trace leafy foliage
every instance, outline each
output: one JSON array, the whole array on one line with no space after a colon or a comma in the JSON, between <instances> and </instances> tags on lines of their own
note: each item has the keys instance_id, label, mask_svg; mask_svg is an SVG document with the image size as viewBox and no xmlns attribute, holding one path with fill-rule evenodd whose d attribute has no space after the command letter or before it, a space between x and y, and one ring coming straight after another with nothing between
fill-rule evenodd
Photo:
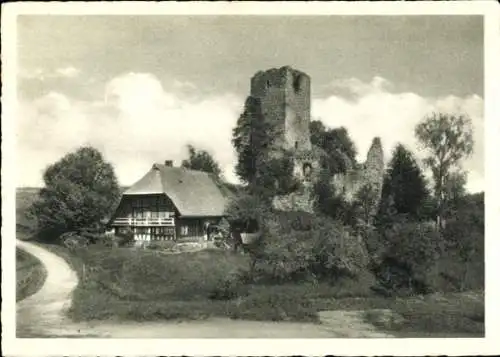
<instances>
[{"instance_id":1,"label":"leafy foliage","mask_svg":"<svg viewBox=\"0 0 500 357\"><path fill-rule=\"evenodd\" d=\"M255 180L259 171L259 167L267 157L267 151L271 143L274 132L274 126L268 121L264 120L260 104L258 100L250 96L246 100L243 113L241 114L233 131L232 143L236 150L238 158L236 169L236 173L243 182L255 185Z\"/></svg>"},{"instance_id":2,"label":"leafy foliage","mask_svg":"<svg viewBox=\"0 0 500 357\"><path fill-rule=\"evenodd\" d=\"M466 193L465 186L467 182L467 173L460 171L456 171L449 174L445 179L444 183L444 187L445 197L447 197L447 203L446 208L449 212L448 216L452 215L452 210L456 208L459 205L461 200L465 197Z\"/></svg>"},{"instance_id":3,"label":"leafy foliage","mask_svg":"<svg viewBox=\"0 0 500 357\"><path fill-rule=\"evenodd\" d=\"M294 177L293 174L294 163L292 153L284 151L282 152L280 157L272 157L265 161L262 160L255 180L256 184L252 189L252 192L266 200L271 198L276 195L285 195L298 190L301 186L299 180Z\"/></svg>"},{"instance_id":4,"label":"leafy foliage","mask_svg":"<svg viewBox=\"0 0 500 357\"><path fill-rule=\"evenodd\" d=\"M384 231L384 245L379 254L380 264L377 268L379 277L385 286L391 289L407 289L410 291L427 292L431 285L432 274L436 272L434 268L444 249L443 241L440 233L432 223L412 222L403 220L393 225L392 229Z\"/></svg>"},{"instance_id":5,"label":"leafy foliage","mask_svg":"<svg viewBox=\"0 0 500 357\"><path fill-rule=\"evenodd\" d=\"M104 161L100 152L91 147L82 147L75 152L67 155L47 168L44 174L45 187L41 189L38 200L34 202L30 209L30 214L35 217L41 230L56 239L60 233L68 231L78 231L84 229L100 230L102 226L102 220L109 216L118 201L120 192L116 177L112 165Z\"/></svg>"},{"instance_id":6,"label":"leafy foliage","mask_svg":"<svg viewBox=\"0 0 500 357\"><path fill-rule=\"evenodd\" d=\"M350 202L348 202L342 194L337 192L335 188L331 183L331 176L328 169L323 168L320 173L318 178L314 185L313 189L316 197L316 208L317 212L332 219L344 223L342 224L353 226L356 222L356 206Z\"/></svg>"},{"instance_id":7,"label":"leafy foliage","mask_svg":"<svg viewBox=\"0 0 500 357\"><path fill-rule=\"evenodd\" d=\"M420 218L425 210L424 206L428 201L430 196L423 173L417 163L412 153L402 145L400 144L395 148L385 176L383 185L381 209L379 213L385 216L394 215L399 215L403 214L410 218L415 220Z\"/></svg>"},{"instance_id":8,"label":"leafy foliage","mask_svg":"<svg viewBox=\"0 0 500 357\"><path fill-rule=\"evenodd\" d=\"M218 179L221 174L221 170L218 164L212 156L206 151L197 149L191 145L188 146L189 159L182 161L181 166L190 169L195 170L202 171L214 174Z\"/></svg>"},{"instance_id":9,"label":"leafy foliage","mask_svg":"<svg viewBox=\"0 0 500 357\"><path fill-rule=\"evenodd\" d=\"M333 281L344 276L354 277L366 268L367 262L367 255L360 239L340 223L334 221L326 217L317 217L308 213L292 212L287 213L281 212L275 212L266 218L263 228L263 249L258 270L265 276L280 281L323 278Z\"/></svg>"},{"instance_id":10,"label":"leafy foliage","mask_svg":"<svg viewBox=\"0 0 500 357\"><path fill-rule=\"evenodd\" d=\"M247 230L253 228L249 226L260 226L268 213L269 209L261 200L259 197L247 193L236 197L231 200L226 208L225 213L227 219L233 227L242 230L249 231Z\"/></svg>"},{"instance_id":11,"label":"leafy foliage","mask_svg":"<svg viewBox=\"0 0 500 357\"><path fill-rule=\"evenodd\" d=\"M438 221L441 227L443 214L450 197L446 189L446 185L454 171L460 170L460 161L472 154L474 145L471 119L464 115L454 115L438 113L434 113L426 118L415 127L415 134L417 138L423 146L428 151L428 155L424 161L431 170L434 183L434 190L438 205Z\"/></svg>"},{"instance_id":12,"label":"leafy foliage","mask_svg":"<svg viewBox=\"0 0 500 357\"><path fill-rule=\"evenodd\" d=\"M354 163L357 152L356 148L348 133L346 128L343 127L331 129L326 129L322 122L318 120L315 120L310 123L311 141L312 145L316 146L322 149L325 153L322 159L322 166L327 169L330 175L337 173L343 172Z\"/></svg>"},{"instance_id":13,"label":"leafy foliage","mask_svg":"<svg viewBox=\"0 0 500 357\"><path fill-rule=\"evenodd\" d=\"M462 274L457 271L448 271L446 275L450 277L455 276L460 290L464 290L469 285L471 280L484 284L484 231L485 227L484 214L484 193L462 197L455 205L454 216L447 221L443 234L446 241L447 250L454 259L460 263Z\"/></svg>"}]
</instances>

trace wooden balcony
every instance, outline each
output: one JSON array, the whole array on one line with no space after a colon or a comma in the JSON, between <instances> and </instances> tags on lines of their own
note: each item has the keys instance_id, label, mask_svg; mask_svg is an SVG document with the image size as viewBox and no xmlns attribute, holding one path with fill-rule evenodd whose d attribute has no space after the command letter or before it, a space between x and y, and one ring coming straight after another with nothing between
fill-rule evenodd
<instances>
[{"instance_id":1,"label":"wooden balcony","mask_svg":"<svg viewBox=\"0 0 500 357\"><path fill-rule=\"evenodd\" d=\"M165 218L134 218L118 217L112 222L112 226L171 226L171 227L175 226L175 220L173 217Z\"/></svg>"}]
</instances>

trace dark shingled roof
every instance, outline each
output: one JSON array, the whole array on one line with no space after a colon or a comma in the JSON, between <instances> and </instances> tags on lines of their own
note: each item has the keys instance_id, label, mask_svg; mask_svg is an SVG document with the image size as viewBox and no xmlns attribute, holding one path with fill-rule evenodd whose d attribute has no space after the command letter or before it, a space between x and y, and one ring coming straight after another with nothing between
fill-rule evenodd
<instances>
[{"instance_id":1,"label":"dark shingled roof","mask_svg":"<svg viewBox=\"0 0 500 357\"><path fill-rule=\"evenodd\" d=\"M200 171L191 170L179 167L172 167L159 164L155 164L147 174L122 194L125 196L155 194L166 194L173 202L181 216L211 217L223 215L227 200L230 193L221 185L213 175Z\"/></svg>"}]
</instances>

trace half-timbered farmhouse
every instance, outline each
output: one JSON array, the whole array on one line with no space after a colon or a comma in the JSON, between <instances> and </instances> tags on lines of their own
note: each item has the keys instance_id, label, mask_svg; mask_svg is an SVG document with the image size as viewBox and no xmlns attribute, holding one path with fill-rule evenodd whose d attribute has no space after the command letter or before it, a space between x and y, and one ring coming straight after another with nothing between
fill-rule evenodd
<instances>
[{"instance_id":1,"label":"half-timbered farmhouse","mask_svg":"<svg viewBox=\"0 0 500 357\"><path fill-rule=\"evenodd\" d=\"M229 193L220 184L213 175L204 172L192 170L180 167L173 167L172 161L166 161L165 164L154 164L150 171L137 182L124 192L118 207L109 224L114 230L117 235L129 229L133 230L135 242L172 241L197 241L210 239L207 230L209 225L218 223L223 216Z\"/></svg>"}]
</instances>

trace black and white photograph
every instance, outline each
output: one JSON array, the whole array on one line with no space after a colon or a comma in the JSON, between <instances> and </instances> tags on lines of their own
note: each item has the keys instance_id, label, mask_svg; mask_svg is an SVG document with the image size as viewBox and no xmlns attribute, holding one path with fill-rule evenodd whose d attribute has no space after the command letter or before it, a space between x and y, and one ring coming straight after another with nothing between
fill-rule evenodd
<instances>
[{"instance_id":1,"label":"black and white photograph","mask_svg":"<svg viewBox=\"0 0 500 357\"><path fill-rule=\"evenodd\" d=\"M26 8L2 23L3 102L2 139L2 257L9 256L12 264L1 273L10 276L2 285L2 298L11 293L9 329L17 349L31 339L48 343L70 338L77 343L123 339L115 345L150 339L288 339L335 345L337 340L354 349L378 340L379 351L397 340L403 349L406 341L446 341L456 347L467 340L480 346L496 332L488 326L498 314L485 303L498 297L493 286L495 262L487 259L497 206L486 157L493 163L491 136L499 133L489 101L494 101L491 49L489 25L499 25L485 13L494 7L457 7L461 11L408 12L402 7L384 14L382 5L368 12L322 11L268 4L260 10L228 3L197 8L196 3L160 8L109 6L88 11L83 3L62 8L36 3L40 8ZM73 351L72 342L66 342L67 355Z\"/></svg>"}]
</instances>

